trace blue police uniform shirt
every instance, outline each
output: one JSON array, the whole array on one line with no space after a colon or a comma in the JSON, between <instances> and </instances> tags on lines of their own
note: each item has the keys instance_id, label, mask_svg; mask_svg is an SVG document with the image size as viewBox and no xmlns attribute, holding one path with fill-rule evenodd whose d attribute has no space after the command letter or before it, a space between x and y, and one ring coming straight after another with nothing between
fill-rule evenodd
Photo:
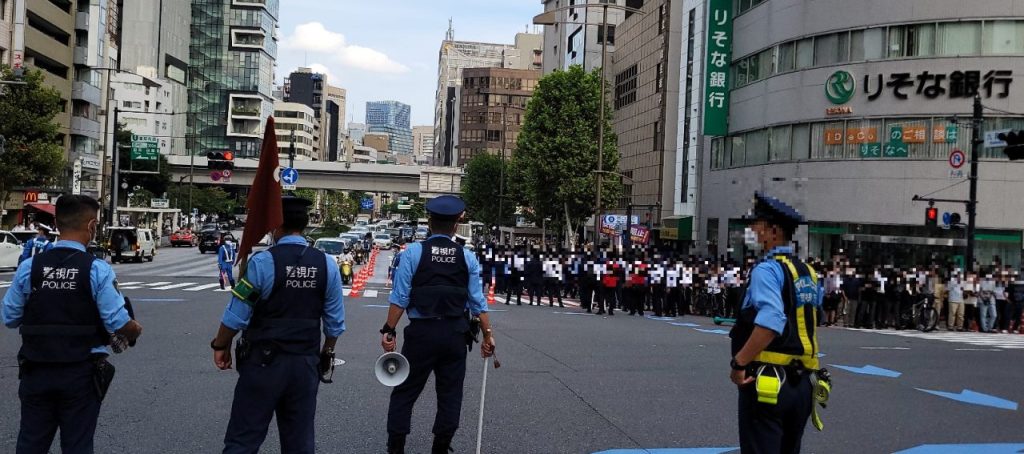
<instances>
[{"instance_id":1,"label":"blue police uniform shirt","mask_svg":"<svg viewBox=\"0 0 1024 454\"><path fill-rule=\"evenodd\" d=\"M47 239L40 239L39 237L35 237L30 240L26 241L24 245L20 260L26 260L37 254L48 251L54 247L54 244Z\"/></svg>"},{"instance_id":2,"label":"blue police uniform shirt","mask_svg":"<svg viewBox=\"0 0 1024 454\"><path fill-rule=\"evenodd\" d=\"M124 298L116 288L115 283L116 276L109 264L101 260L93 260L90 271L90 285L104 326L108 332L112 333L124 327L130 320L125 304ZM32 257L19 264L11 286L3 299L2 308L2 318L4 325L10 328L16 328L20 326L24 311L24 307L31 292L31 283ZM65 240L61 240L54 243L53 248L70 248L86 253L86 247L80 243ZM109 352L106 346L97 346L92 349L93 353L105 354Z\"/></svg>"},{"instance_id":3,"label":"blue police uniform shirt","mask_svg":"<svg viewBox=\"0 0 1024 454\"><path fill-rule=\"evenodd\" d=\"M228 268L232 267L235 260L236 250L234 243L226 243L221 245L218 251L218 263L220 268Z\"/></svg>"},{"instance_id":4,"label":"blue police uniform shirt","mask_svg":"<svg viewBox=\"0 0 1024 454\"><path fill-rule=\"evenodd\" d=\"M326 297L322 319L324 335L328 337L339 337L346 329L345 322L341 280L338 265L334 260L327 259ZM252 256L248 263L245 278L253 287L255 292L262 298L269 296L275 280L275 269L272 254L261 252ZM237 331L246 330L253 314L253 307L233 295L223 314L222 323L229 328ZM282 238L274 245L286 245L290 244L308 246L308 242L303 237L296 235L290 235Z\"/></svg>"},{"instance_id":5,"label":"blue police uniform shirt","mask_svg":"<svg viewBox=\"0 0 1024 454\"><path fill-rule=\"evenodd\" d=\"M750 273L749 284L742 307L742 309L753 307L757 312L754 323L758 326L774 331L777 335L782 335L787 322L782 294L784 286L785 274L781 263L773 259L774 255L787 254L794 254L791 246L780 246L771 250L757 266ZM819 288L815 305L821 306L822 293L819 282Z\"/></svg>"},{"instance_id":6,"label":"blue police uniform shirt","mask_svg":"<svg viewBox=\"0 0 1024 454\"><path fill-rule=\"evenodd\" d=\"M410 319L422 318L421 314L414 308L409 308L409 297L412 279L418 266L422 253L422 242L418 242L408 246L402 253L403 256L393 278L393 288L388 300L390 304L406 309ZM482 291L481 266L474 253L463 247L464 255L469 273L469 280L468 285L469 299L465 305L473 316L488 312L487 304ZM444 235L433 235L427 240L439 237L448 237Z\"/></svg>"}]
</instances>

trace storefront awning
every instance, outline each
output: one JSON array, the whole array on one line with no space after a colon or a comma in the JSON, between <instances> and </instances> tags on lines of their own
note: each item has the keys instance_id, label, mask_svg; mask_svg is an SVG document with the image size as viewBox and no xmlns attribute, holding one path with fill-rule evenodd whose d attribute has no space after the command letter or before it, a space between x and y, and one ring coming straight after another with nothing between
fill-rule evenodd
<instances>
[{"instance_id":1,"label":"storefront awning","mask_svg":"<svg viewBox=\"0 0 1024 454\"><path fill-rule=\"evenodd\" d=\"M29 203L25 206L31 207L37 210L45 212L51 215L55 215L55 206L51 204L35 203Z\"/></svg>"}]
</instances>

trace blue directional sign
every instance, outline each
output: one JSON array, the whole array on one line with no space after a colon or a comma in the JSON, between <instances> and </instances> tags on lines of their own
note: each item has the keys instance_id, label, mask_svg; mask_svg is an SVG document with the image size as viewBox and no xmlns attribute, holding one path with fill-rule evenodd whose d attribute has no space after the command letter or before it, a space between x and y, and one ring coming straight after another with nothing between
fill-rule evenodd
<instances>
[{"instance_id":1,"label":"blue directional sign","mask_svg":"<svg viewBox=\"0 0 1024 454\"><path fill-rule=\"evenodd\" d=\"M1024 450L1024 443L990 443L988 444L935 444L921 445L910 449L899 451L893 454L1017 454Z\"/></svg>"},{"instance_id":2,"label":"blue directional sign","mask_svg":"<svg viewBox=\"0 0 1024 454\"><path fill-rule=\"evenodd\" d=\"M670 325L684 327L698 327L701 325L692 323L686 322L671 322Z\"/></svg>"},{"instance_id":3,"label":"blue directional sign","mask_svg":"<svg viewBox=\"0 0 1024 454\"><path fill-rule=\"evenodd\" d=\"M931 390L919 388L914 388L920 391L930 394L965 403L1007 410L1016 411L1019 405L1015 402L997 397L965 389L959 393L955 393Z\"/></svg>"},{"instance_id":4,"label":"blue directional sign","mask_svg":"<svg viewBox=\"0 0 1024 454\"><path fill-rule=\"evenodd\" d=\"M363 198L360 203L361 209L367 210L371 210L374 209L374 200L371 198Z\"/></svg>"},{"instance_id":5,"label":"blue directional sign","mask_svg":"<svg viewBox=\"0 0 1024 454\"><path fill-rule=\"evenodd\" d=\"M281 180L283 184L288 185L295 185L299 179L299 172L294 168L286 167L281 170Z\"/></svg>"},{"instance_id":6,"label":"blue directional sign","mask_svg":"<svg viewBox=\"0 0 1024 454\"><path fill-rule=\"evenodd\" d=\"M830 364L830 366L850 372L863 375L868 375L885 377L890 378L898 378L902 374L899 372L870 365L866 365L862 367L847 366L834 364Z\"/></svg>"},{"instance_id":7,"label":"blue directional sign","mask_svg":"<svg viewBox=\"0 0 1024 454\"><path fill-rule=\"evenodd\" d=\"M730 333L729 332L725 330L719 329L711 329L693 328L697 331L705 333L714 334L726 335Z\"/></svg>"},{"instance_id":8,"label":"blue directional sign","mask_svg":"<svg viewBox=\"0 0 1024 454\"><path fill-rule=\"evenodd\" d=\"M952 216L950 212L944 212L942 217L943 223L944 225L948 225L951 224L951 220Z\"/></svg>"}]
</instances>

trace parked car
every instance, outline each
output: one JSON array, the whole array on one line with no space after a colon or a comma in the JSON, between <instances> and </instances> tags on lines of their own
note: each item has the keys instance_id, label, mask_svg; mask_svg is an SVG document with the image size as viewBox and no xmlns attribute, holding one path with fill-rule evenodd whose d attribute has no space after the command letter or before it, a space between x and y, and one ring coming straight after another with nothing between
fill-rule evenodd
<instances>
[{"instance_id":1,"label":"parked car","mask_svg":"<svg viewBox=\"0 0 1024 454\"><path fill-rule=\"evenodd\" d=\"M373 238L373 245L381 249L386 249L391 247L393 243L391 235L385 232L375 234Z\"/></svg>"},{"instance_id":2,"label":"parked car","mask_svg":"<svg viewBox=\"0 0 1024 454\"><path fill-rule=\"evenodd\" d=\"M428 228L424 227L420 226L422 227L418 227L415 231L414 238L416 240L426 240L428 237L429 232Z\"/></svg>"},{"instance_id":3,"label":"parked car","mask_svg":"<svg viewBox=\"0 0 1024 454\"><path fill-rule=\"evenodd\" d=\"M0 269L11 268L17 268L19 258L22 252L23 248L22 242L17 239L11 232L5 231L0 231Z\"/></svg>"},{"instance_id":4,"label":"parked car","mask_svg":"<svg viewBox=\"0 0 1024 454\"><path fill-rule=\"evenodd\" d=\"M195 247L198 243L198 237L189 229L179 229L170 236L170 242L172 247L184 246L185 247Z\"/></svg>"},{"instance_id":5,"label":"parked car","mask_svg":"<svg viewBox=\"0 0 1024 454\"><path fill-rule=\"evenodd\" d=\"M110 251L111 261L117 263L131 260L140 263L144 260L154 261L156 245L152 230L134 227L111 227L106 230L107 238L106 248Z\"/></svg>"},{"instance_id":6,"label":"parked car","mask_svg":"<svg viewBox=\"0 0 1024 454\"><path fill-rule=\"evenodd\" d=\"M325 237L316 240L313 247L323 252L337 262L344 253L346 244L343 240L335 238L329 238Z\"/></svg>"}]
</instances>

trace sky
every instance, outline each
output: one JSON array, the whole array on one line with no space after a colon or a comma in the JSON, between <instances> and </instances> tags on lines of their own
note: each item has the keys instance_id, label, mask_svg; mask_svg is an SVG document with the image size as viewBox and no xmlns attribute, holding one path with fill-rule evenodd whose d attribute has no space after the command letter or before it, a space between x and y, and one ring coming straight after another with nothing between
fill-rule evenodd
<instances>
[{"instance_id":1,"label":"sky","mask_svg":"<svg viewBox=\"0 0 1024 454\"><path fill-rule=\"evenodd\" d=\"M525 32L533 17L543 11L541 0L281 0L277 79L279 83L296 68L305 66L328 75L328 83L347 89L347 122L364 123L366 101L394 100L412 105L412 125L432 125L437 78L438 52L451 18L454 26L456 40L512 44L516 33Z\"/></svg>"}]
</instances>

